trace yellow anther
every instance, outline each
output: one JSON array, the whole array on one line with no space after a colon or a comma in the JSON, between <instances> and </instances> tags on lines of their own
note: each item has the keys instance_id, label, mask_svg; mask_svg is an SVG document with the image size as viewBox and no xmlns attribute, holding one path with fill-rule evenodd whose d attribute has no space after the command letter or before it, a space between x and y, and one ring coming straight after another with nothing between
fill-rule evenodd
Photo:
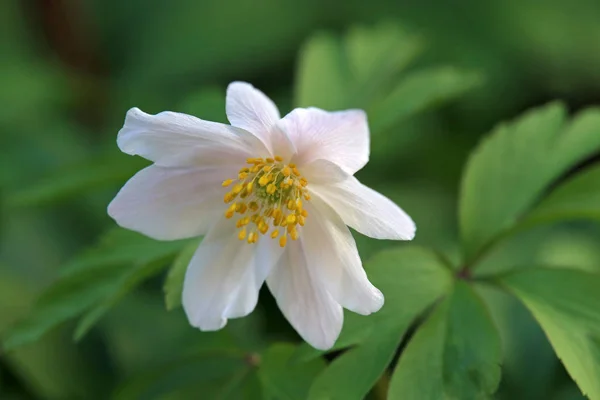
<instances>
[{"instance_id":1,"label":"yellow anther","mask_svg":"<svg viewBox=\"0 0 600 400\"><path fill-rule=\"evenodd\" d=\"M258 160L254 158L247 158L246 162L249 164L252 164L256 162Z\"/></svg>"},{"instance_id":2,"label":"yellow anther","mask_svg":"<svg viewBox=\"0 0 600 400\"><path fill-rule=\"evenodd\" d=\"M260 186L264 186L268 184L269 180L267 175L263 175L259 180L258 182Z\"/></svg>"},{"instance_id":3,"label":"yellow anther","mask_svg":"<svg viewBox=\"0 0 600 400\"><path fill-rule=\"evenodd\" d=\"M303 209L305 210L302 210L301 215L306 218L308 215L308 214L307 210Z\"/></svg>"},{"instance_id":4,"label":"yellow anther","mask_svg":"<svg viewBox=\"0 0 600 400\"><path fill-rule=\"evenodd\" d=\"M246 237L246 230L245 228L241 230L238 234L239 241L240 240L244 240Z\"/></svg>"},{"instance_id":5,"label":"yellow anther","mask_svg":"<svg viewBox=\"0 0 600 400\"><path fill-rule=\"evenodd\" d=\"M306 225L305 224L305 217L301 215L299 216L298 217L298 223L302 226Z\"/></svg>"},{"instance_id":6,"label":"yellow anther","mask_svg":"<svg viewBox=\"0 0 600 400\"><path fill-rule=\"evenodd\" d=\"M277 238L279 234L279 230L274 230L271 234L271 238Z\"/></svg>"},{"instance_id":7,"label":"yellow anther","mask_svg":"<svg viewBox=\"0 0 600 400\"><path fill-rule=\"evenodd\" d=\"M295 210L296 208L296 203L291 199L289 200L288 200L287 204L287 208L290 210Z\"/></svg>"},{"instance_id":8,"label":"yellow anther","mask_svg":"<svg viewBox=\"0 0 600 400\"><path fill-rule=\"evenodd\" d=\"M222 182L222 186L225 187L230 186L233 181L233 179L227 179Z\"/></svg>"},{"instance_id":9,"label":"yellow anther","mask_svg":"<svg viewBox=\"0 0 600 400\"><path fill-rule=\"evenodd\" d=\"M244 167L240 169L239 173L248 172L249 172L249 168L248 167Z\"/></svg>"},{"instance_id":10,"label":"yellow anther","mask_svg":"<svg viewBox=\"0 0 600 400\"><path fill-rule=\"evenodd\" d=\"M295 230L295 224L288 224L286 228L288 233L290 233Z\"/></svg>"},{"instance_id":11,"label":"yellow anther","mask_svg":"<svg viewBox=\"0 0 600 400\"><path fill-rule=\"evenodd\" d=\"M283 158L281 156L277 156L277 154L274 158L275 160L279 162L283 161Z\"/></svg>"},{"instance_id":12,"label":"yellow anther","mask_svg":"<svg viewBox=\"0 0 600 400\"><path fill-rule=\"evenodd\" d=\"M267 217L271 217L273 215L274 211L274 209L270 208L266 210L264 214Z\"/></svg>"},{"instance_id":13,"label":"yellow anther","mask_svg":"<svg viewBox=\"0 0 600 400\"><path fill-rule=\"evenodd\" d=\"M251 182L246 185L246 191L248 194L252 193L253 186L253 182Z\"/></svg>"},{"instance_id":14,"label":"yellow anther","mask_svg":"<svg viewBox=\"0 0 600 400\"><path fill-rule=\"evenodd\" d=\"M253 211L257 211L259 207L259 205L255 202L253 201L249 203L248 207Z\"/></svg>"},{"instance_id":15,"label":"yellow anther","mask_svg":"<svg viewBox=\"0 0 600 400\"><path fill-rule=\"evenodd\" d=\"M263 224L259 229L261 233L262 234L266 234L269 229L269 226L267 224Z\"/></svg>"},{"instance_id":16,"label":"yellow anther","mask_svg":"<svg viewBox=\"0 0 600 400\"><path fill-rule=\"evenodd\" d=\"M300 173L296 167L293 167L292 169L293 173L297 176L300 176Z\"/></svg>"},{"instance_id":17,"label":"yellow anther","mask_svg":"<svg viewBox=\"0 0 600 400\"><path fill-rule=\"evenodd\" d=\"M267 165L263 167L262 170L266 172L268 172L272 170L272 166L271 165Z\"/></svg>"},{"instance_id":18,"label":"yellow anther","mask_svg":"<svg viewBox=\"0 0 600 400\"><path fill-rule=\"evenodd\" d=\"M227 203L231 202L234 198L233 194L231 193L226 193L224 196L224 202Z\"/></svg>"},{"instance_id":19,"label":"yellow anther","mask_svg":"<svg viewBox=\"0 0 600 400\"><path fill-rule=\"evenodd\" d=\"M311 197L309 193L304 193L304 199L308 201L309 199L310 201Z\"/></svg>"},{"instance_id":20,"label":"yellow anther","mask_svg":"<svg viewBox=\"0 0 600 400\"><path fill-rule=\"evenodd\" d=\"M272 214L273 218L277 218L280 214L281 216L281 210L279 208L275 208L274 210L273 208L273 212Z\"/></svg>"},{"instance_id":21,"label":"yellow anther","mask_svg":"<svg viewBox=\"0 0 600 400\"><path fill-rule=\"evenodd\" d=\"M240 180L244 180L248 175L248 173L246 172L240 172L238 175L238 179Z\"/></svg>"},{"instance_id":22,"label":"yellow anther","mask_svg":"<svg viewBox=\"0 0 600 400\"><path fill-rule=\"evenodd\" d=\"M289 214L291 215L288 215L286 219L288 224L295 224L296 220L296 216L293 214Z\"/></svg>"},{"instance_id":23,"label":"yellow anther","mask_svg":"<svg viewBox=\"0 0 600 400\"><path fill-rule=\"evenodd\" d=\"M290 232L290 235L292 239L293 240L297 240L299 236L298 230L294 229Z\"/></svg>"},{"instance_id":24,"label":"yellow anther","mask_svg":"<svg viewBox=\"0 0 600 400\"><path fill-rule=\"evenodd\" d=\"M301 178L300 181L300 183L302 187L306 187L308 183L308 182L305 178Z\"/></svg>"},{"instance_id":25,"label":"yellow anther","mask_svg":"<svg viewBox=\"0 0 600 400\"><path fill-rule=\"evenodd\" d=\"M287 165L291 168L295 168L297 166L293 163L290 163Z\"/></svg>"},{"instance_id":26,"label":"yellow anther","mask_svg":"<svg viewBox=\"0 0 600 400\"><path fill-rule=\"evenodd\" d=\"M296 205L298 210L301 212L302 210L303 204L301 200L301 199L298 198L296 201Z\"/></svg>"},{"instance_id":27,"label":"yellow anther","mask_svg":"<svg viewBox=\"0 0 600 400\"><path fill-rule=\"evenodd\" d=\"M274 194L276 192L277 188L274 184L270 183L267 187L267 190L266 190L268 194Z\"/></svg>"},{"instance_id":28,"label":"yellow anther","mask_svg":"<svg viewBox=\"0 0 600 400\"><path fill-rule=\"evenodd\" d=\"M239 184L238 184L234 186L232 190L232 193L235 195L239 194L243 189L243 185Z\"/></svg>"},{"instance_id":29,"label":"yellow anther","mask_svg":"<svg viewBox=\"0 0 600 400\"><path fill-rule=\"evenodd\" d=\"M242 219L240 219L236 222L236 226L237 228L241 228L241 227L245 226L243 217Z\"/></svg>"},{"instance_id":30,"label":"yellow anther","mask_svg":"<svg viewBox=\"0 0 600 400\"><path fill-rule=\"evenodd\" d=\"M287 241L287 237L288 236L284 235L279 239L279 243L280 247L285 247Z\"/></svg>"},{"instance_id":31,"label":"yellow anther","mask_svg":"<svg viewBox=\"0 0 600 400\"><path fill-rule=\"evenodd\" d=\"M241 214L245 213L247 210L247 205L245 203L241 203L239 208L236 208L236 211Z\"/></svg>"},{"instance_id":32,"label":"yellow anther","mask_svg":"<svg viewBox=\"0 0 600 400\"><path fill-rule=\"evenodd\" d=\"M272 158L266 158L266 162L269 163L273 163L274 161L274 159Z\"/></svg>"},{"instance_id":33,"label":"yellow anther","mask_svg":"<svg viewBox=\"0 0 600 400\"><path fill-rule=\"evenodd\" d=\"M285 177L289 177L291 174L291 169L287 166L285 167L281 170L281 172Z\"/></svg>"},{"instance_id":34,"label":"yellow anther","mask_svg":"<svg viewBox=\"0 0 600 400\"><path fill-rule=\"evenodd\" d=\"M281 225L283 218L283 216L280 212L274 219L273 223L276 227L277 226Z\"/></svg>"},{"instance_id":35,"label":"yellow anther","mask_svg":"<svg viewBox=\"0 0 600 400\"><path fill-rule=\"evenodd\" d=\"M288 224L287 219L283 218L285 219L282 219L279 225L282 227L284 227Z\"/></svg>"},{"instance_id":36,"label":"yellow anther","mask_svg":"<svg viewBox=\"0 0 600 400\"><path fill-rule=\"evenodd\" d=\"M229 219L230 218L232 218L235 212L235 203L229 207L225 213L225 217Z\"/></svg>"}]
</instances>

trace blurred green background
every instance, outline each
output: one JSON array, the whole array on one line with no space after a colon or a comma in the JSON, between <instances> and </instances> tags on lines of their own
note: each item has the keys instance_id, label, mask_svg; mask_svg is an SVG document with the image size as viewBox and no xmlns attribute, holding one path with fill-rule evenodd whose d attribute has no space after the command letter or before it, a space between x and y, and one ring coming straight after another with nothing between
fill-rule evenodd
<instances>
[{"instance_id":1,"label":"blurred green background","mask_svg":"<svg viewBox=\"0 0 600 400\"><path fill-rule=\"evenodd\" d=\"M0 399L219 398L210 391L198 392L199 378L221 382L218 370L231 360L194 357L198 349L235 349L245 356L271 340L293 344L299 341L265 290L253 316L230 322L225 334L202 334L188 326L182 308L165 309L163 281L180 245L157 247L110 231L115 225L106 214L106 206L121 185L147 162L120 154L114 141L128 108L135 106L152 113L169 110L191 113L203 119L225 121L224 94L227 83L236 79L250 82L275 100L283 114L298 105L314 105L329 109L356 107L368 109L373 134L371 163L358 175L364 182L394 199L415 219L418 229L416 242L444 250L456 263L456 197L463 164L480 137L501 121L549 100L563 99L572 111L600 102L600 4L597 0L497 1L365 1L187 0L2 0L0 8L0 334L28 314L40 293L67 270L93 262L105 269L138 262L138 255L156 251L151 268L135 279L119 278L119 289L100 293L100 301L70 297L77 310L60 303L46 312L74 317L92 308L89 333L76 343L72 338L74 330L88 331L75 322L50 323L23 347L0 354ZM499 399L579 399L579 392L557 360L540 328L517 301L494 291L485 292L502 335L505 357ZM499 248L486 263L486 268L501 268L504 255L548 263L600 269L600 232L584 223L534 230ZM363 258L368 258L375 250L397 244L356 237ZM116 255L103 249L123 240L129 245ZM355 80L341 79L338 68L353 68ZM83 279L99 279L97 269ZM381 399L376 388L369 396Z\"/></svg>"}]
</instances>

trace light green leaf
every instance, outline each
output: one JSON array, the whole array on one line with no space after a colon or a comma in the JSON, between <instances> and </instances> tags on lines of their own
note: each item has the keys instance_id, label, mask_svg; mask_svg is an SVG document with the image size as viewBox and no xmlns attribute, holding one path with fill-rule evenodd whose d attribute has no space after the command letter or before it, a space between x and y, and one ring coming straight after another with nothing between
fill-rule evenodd
<instances>
[{"instance_id":1,"label":"light green leaf","mask_svg":"<svg viewBox=\"0 0 600 400\"><path fill-rule=\"evenodd\" d=\"M291 362L291 358L296 350L296 346L289 344L273 344L261 355L261 359L258 370L258 375L263 388L264 398L276 400L303 400L307 399L309 389L314 379L325 367L325 362L321 359L317 359L301 364Z\"/></svg>"},{"instance_id":2,"label":"light green leaf","mask_svg":"<svg viewBox=\"0 0 600 400\"><path fill-rule=\"evenodd\" d=\"M501 279L501 283L521 300L539 322L558 356L562 361L572 378L576 381L582 392L592 399L600 399L600 318L600 275L576 270L541 269L536 268L518 272Z\"/></svg>"},{"instance_id":3,"label":"light green leaf","mask_svg":"<svg viewBox=\"0 0 600 400\"><path fill-rule=\"evenodd\" d=\"M395 24L385 23L370 27L354 27L342 38L323 33L315 36L306 44L301 52L297 71L295 104L300 107L314 106L330 110L336 110L354 107L365 108L389 89L389 84L394 82L398 74L406 68L421 52L423 46L420 39L405 32Z\"/></svg>"},{"instance_id":4,"label":"light green leaf","mask_svg":"<svg viewBox=\"0 0 600 400\"><path fill-rule=\"evenodd\" d=\"M295 105L299 107L313 106L329 110L343 109L347 99L347 90L348 72L345 65L341 44L335 36L323 33L314 36L304 45L300 53L296 74L295 95Z\"/></svg>"},{"instance_id":5,"label":"light green leaf","mask_svg":"<svg viewBox=\"0 0 600 400\"><path fill-rule=\"evenodd\" d=\"M416 71L407 75L398 83L394 87L390 93L380 101L372 105L369 109L369 118L373 132L381 132L389 129L404 119L424 110L452 100L471 90L481 84L483 78L477 73L466 71L451 67L435 67Z\"/></svg>"},{"instance_id":6,"label":"light green leaf","mask_svg":"<svg viewBox=\"0 0 600 400\"><path fill-rule=\"evenodd\" d=\"M513 122L499 126L479 146L472 155L466 167L462 182L459 210L461 234L468 264L487 246L514 226L517 221L534 203L551 183L571 167L600 149L600 109L589 109L576 116L572 121L567 123L566 109L561 104L553 103L527 113Z\"/></svg>"},{"instance_id":7,"label":"light green leaf","mask_svg":"<svg viewBox=\"0 0 600 400\"><path fill-rule=\"evenodd\" d=\"M365 324L372 326L368 336L363 336L360 344L334 360L316 379L310 392L310 399L362 399L368 392L391 361L397 347L410 324L434 302L450 290L452 278L449 269L434 251L414 246L407 246L401 248L381 251L367 263L366 269L373 284L384 293L386 300L382 310L368 317L363 317ZM349 327L343 327L346 332Z\"/></svg>"},{"instance_id":8,"label":"light green leaf","mask_svg":"<svg viewBox=\"0 0 600 400\"><path fill-rule=\"evenodd\" d=\"M530 213L524 222L524 224L528 225L572 219L591 219L600 220L600 166L595 166L579 173L559 186L554 190Z\"/></svg>"},{"instance_id":9,"label":"light green leaf","mask_svg":"<svg viewBox=\"0 0 600 400\"><path fill-rule=\"evenodd\" d=\"M176 258L171 266L164 285L163 290L165 294L165 301L167 310L172 310L180 306L184 280L187 268L193 256L199 245L199 242L195 241L185 247Z\"/></svg>"},{"instance_id":10,"label":"light green leaf","mask_svg":"<svg viewBox=\"0 0 600 400\"><path fill-rule=\"evenodd\" d=\"M484 304L479 297L467 283L457 281L453 294L441 303L414 336L401 356L390 383L389 392L389 399L415 400L462 399L480 399L489 398L496 390L500 381L501 346L499 335Z\"/></svg>"},{"instance_id":11,"label":"light green leaf","mask_svg":"<svg viewBox=\"0 0 600 400\"><path fill-rule=\"evenodd\" d=\"M13 206L25 207L51 203L74 197L95 189L103 188L123 183L139 170L148 165L148 161L141 158L115 154L100 156L75 165L70 165L50 173L38 182L26 188L11 194L6 200L8 205Z\"/></svg>"}]
</instances>

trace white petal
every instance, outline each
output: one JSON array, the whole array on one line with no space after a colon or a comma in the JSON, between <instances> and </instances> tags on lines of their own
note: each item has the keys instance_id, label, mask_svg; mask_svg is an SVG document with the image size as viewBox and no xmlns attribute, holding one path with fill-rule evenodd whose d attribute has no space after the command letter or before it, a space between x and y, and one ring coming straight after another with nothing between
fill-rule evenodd
<instances>
[{"instance_id":1,"label":"white petal","mask_svg":"<svg viewBox=\"0 0 600 400\"><path fill-rule=\"evenodd\" d=\"M361 233L367 236L378 239L413 240L416 229L415 224L407 214L388 198L362 184L355 177L350 177L344 181L327 184L317 184L309 186L311 193L321 198L340 215L344 223Z\"/></svg>"},{"instance_id":2,"label":"white petal","mask_svg":"<svg viewBox=\"0 0 600 400\"><path fill-rule=\"evenodd\" d=\"M320 183L324 184L341 181L346 179L350 176L336 164L330 161L322 159L318 159L302 166L300 171L303 177L305 177L311 184Z\"/></svg>"},{"instance_id":3,"label":"white petal","mask_svg":"<svg viewBox=\"0 0 600 400\"><path fill-rule=\"evenodd\" d=\"M369 282L357 250L356 244L349 230L339 216L329 207L325 204L320 204L316 207L320 199L314 198L305 205L309 215L301 233L301 239L305 246L307 261L310 266L311 271L315 271L315 277L323 282L324 286L337 302L346 308L360 314L367 315L377 311L383 306L384 298L381 292Z\"/></svg>"},{"instance_id":4,"label":"white petal","mask_svg":"<svg viewBox=\"0 0 600 400\"><path fill-rule=\"evenodd\" d=\"M276 106L264 93L245 82L233 82L227 87L226 106L226 111L228 119L233 126L241 128L257 136L273 155L272 130L276 123L281 118L279 112Z\"/></svg>"},{"instance_id":5,"label":"white petal","mask_svg":"<svg viewBox=\"0 0 600 400\"><path fill-rule=\"evenodd\" d=\"M108 214L122 227L139 232L159 240L172 240L198 236L206 233L220 215L221 217L227 209L222 199L226 190L221 186L222 181L236 175L236 169L220 167L170 168L153 165L140 171L127 182L108 206Z\"/></svg>"},{"instance_id":6,"label":"white petal","mask_svg":"<svg viewBox=\"0 0 600 400\"><path fill-rule=\"evenodd\" d=\"M226 323L228 318L234 318L248 315L256 306L259 290L269 272L277 261L281 252L271 252L269 238L261 238L257 244L249 244L245 241L240 241L237 236L237 230L233 221L222 217L203 240L191 261L185 276L182 302L190 324L202 330L208 331L221 329Z\"/></svg>"},{"instance_id":7,"label":"white petal","mask_svg":"<svg viewBox=\"0 0 600 400\"><path fill-rule=\"evenodd\" d=\"M305 341L318 349L327 349L332 347L339 335L343 322L343 313L342 308L332 297L323 286L323 284L309 267L303 243L299 240L289 242L283 255L267 279L267 283L285 317Z\"/></svg>"},{"instance_id":8,"label":"white petal","mask_svg":"<svg viewBox=\"0 0 600 400\"><path fill-rule=\"evenodd\" d=\"M264 156L267 152L262 143L249 133L241 129L218 123L205 121L189 115L172 112L163 112L156 115L147 114L137 108L133 108L128 111L123 128L119 131L117 142L120 149L124 152L131 155L139 155L162 166L179 166L202 165L238 163L244 163L247 157Z\"/></svg>"},{"instance_id":9,"label":"white petal","mask_svg":"<svg viewBox=\"0 0 600 400\"><path fill-rule=\"evenodd\" d=\"M287 134L294 145L297 153L293 161L300 166L318 159L328 160L338 165L351 176L368 162L369 154L369 130L366 115L363 110L351 110L335 112L328 112L315 108L302 109L297 108L283 118L278 125Z\"/></svg>"}]
</instances>

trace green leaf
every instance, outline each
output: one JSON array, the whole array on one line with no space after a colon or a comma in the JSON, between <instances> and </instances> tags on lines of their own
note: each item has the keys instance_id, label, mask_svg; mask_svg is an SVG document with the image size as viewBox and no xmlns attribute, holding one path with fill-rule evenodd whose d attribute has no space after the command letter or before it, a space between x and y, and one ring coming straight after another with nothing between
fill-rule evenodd
<instances>
[{"instance_id":1,"label":"green leaf","mask_svg":"<svg viewBox=\"0 0 600 400\"><path fill-rule=\"evenodd\" d=\"M340 41L333 35L323 33L314 36L305 44L300 52L296 75L295 94L295 105L299 107L313 106L329 110L334 110L342 108L346 102L347 80L347 73Z\"/></svg>"},{"instance_id":2,"label":"green leaf","mask_svg":"<svg viewBox=\"0 0 600 400\"><path fill-rule=\"evenodd\" d=\"M546 334L558 356L562 361L572 378L576 381L582 392L592 399L600 398L600 329L600 275L576 270L565 270L536 268L518 272L501 279L501 283L521 300L534 316Z\"/></svg>"},{"instance_id":3,"label":"green leaf","mask_svg":"<svg viewBox=\"0 0 600 400\"><path fill-rule=\"evenodd\" d=\"M44 178L24 189L11 194L6 200L8 205L12 206L27 207L56 202L79 195L88 191L123 183L143 167L148 165L147 161L140 158L121 155L112 154L108 156L100 156L75 165L69 165L47 174Z\"/></svg>"},{"instance_id":4,"label":"green leaf","mask_svg":"<svg viewBox=\"0 0 600 400\"><path fill-rule=\"evenodd\" d=\"M479 146L468 161L462 182L459 210L461 235L468 263L472 262L482 251L501 235L509 231L517 221L534 203L551 183L576 164L600 149L600 109L589 109L581 113L567 124L565 108L561 104L553 103L527 113L513 122L499 126Z\"/></svg>"},{"instance_id":5,"label":"green leaf","mask_svg":"<svg viewBox=\"0 0 600 400\"><path fill-rule=\"evenodd\" d=\"M85 251L65 265L60 271L60 276L65 277L86 270L101 268L112 265L135 264L142 264L173 256L190 242L189 240L167 241L157 241L139 233L120 228L115 228L110 230L101 237L97 245Z\"/></svg>"},{"instance_id":6,"label":"green leaf","mask_svg":"<svg viewBox=\"0 0 600 400\"><path fill-rule=\"evenodd\" d=\"M297 70L295 104L299 107L315 106L329 110L336 110L353 107L365 107L388 90L390 83L394 81L397 75L409 65L421 52L423 46L420 39L405 32L394 24L385 23L370 27L354 27L342 38L323 33L317 35L310 39L301 51L299 64Z\"/></svg>"},{"instance_id":7,"label":"green leaf","mask_svg":"<svg viewBox=\"0 0 600 400\"><path fill-rule=\"evenodd\" d=\"M186 271L191 259L199 246L199 242L194 241L185 247L179 254L174 261L167 276L163 289L165 296L165 301L167 310L172 310L180 306L181 306L181 298L183 290L183 285Z\"/></svg>"},{"instance_id":8,"label":"green leaf","mask_svg":"<svg viewBox=\"0 0 600 400\"><path fill-rule=\"evenodd\" d=\"M147 279L157 274L165 268L165 264L159 261L146 264L137 265L124 276L120 281L118 286L113 289L109 296L96 305L81 318L76 327L74 335L74 340L81 340L94 325L114 306L141 283Z\"/></svg>"},{"instance_id":9,"label":"green leaf","mask_svg":"<svg viewBox=\"0 0 600 400\"><path fill-rule=\"evenodd\" d=\"M401 356L390 383L389 392L389 399L417 400L440 399L478 399L489 398L496 390L500 381L501 346L499 335L484 304L479 297L467 283L458 280L452 295L442 302L424 324L418 330Z\"/></svg>"},{"instance_id":10,"label":"green leaf","mask_svg":"<svg viewBox=\"0 0 600 400\"><path fill-rule=\"evenodd\" d=\"M291 362L291 358L296 350L296 346L289 344L272 344L261 356L260 365L258 369L258 375L263 388L264 399L291 400L303 400L307 399L309 388L315 378L325 367L325 362L321 359L317 359L301 364Z\"/></svg>"},{"instance_id":11,"label":"green leaf","mask_svg":"<svg viewBox=\"0 0 600 400\"><path fill-rule=\"evenodd\" d=\"M368 392L391 361L397 347L410 324L434 302L450 290L452 278L449 269L435 252L415 246L407 246L400 248L380 252L367 263L366 269L373 284L384 293L386 300L382 310L368 317L364 317L364 324L369 324L372 329L364 336L359 344L334 360L316 379L310 391L309 399L362 399ZM343 335L349 334L345 325Z\"/></svg>"},{"instance_id":12,"label":"green leaf","mask_svg":"<svg viewBox=\"0 0 600 400\"><path fill-rule=\"evenodd\" d=\"M161 267L182 248L188 241L158 242L134 232L127 231L119 228L111 231L103 237L98 246L83 253L68 264L62 269L59 279L40 296L31 314L9 331L3 346L8 350L36 340L53 327L84 312L94 306L99 306L81 324L75 336L80 336L106 311L107 307L115 302L144 279L159 271L156 267L147 268L148 263L156 263ZM98 304L105 302L103 306Z\"/></svg>"},{"instance_id":13,"label":"green leaf","mask_svg":"<svg viewBox=\"0 0 600 400\"><path fill-rule=\"evenodd\" d=\"M381 132L389 129L404 119L427 109L449 101L460 96L481 84L483 78L479 74L450 67L435 67L416 71L405 76L392 90L388 95L369 109L369 118L371 122L371 129L375 132Z\"/></svg>"},{"instance_id":14,"label":"green leaf","mask_svg":"<svg viewBox=\"0 0 600 400\"><path fill-rule=\"evenodd\" d=\"M524 224L528 225L572 219L589 219L600 220L600 166L595 166L579 173L572 178L563 183L550 193L528 216L524 222Z\"/></svg>"}]
</instances>

